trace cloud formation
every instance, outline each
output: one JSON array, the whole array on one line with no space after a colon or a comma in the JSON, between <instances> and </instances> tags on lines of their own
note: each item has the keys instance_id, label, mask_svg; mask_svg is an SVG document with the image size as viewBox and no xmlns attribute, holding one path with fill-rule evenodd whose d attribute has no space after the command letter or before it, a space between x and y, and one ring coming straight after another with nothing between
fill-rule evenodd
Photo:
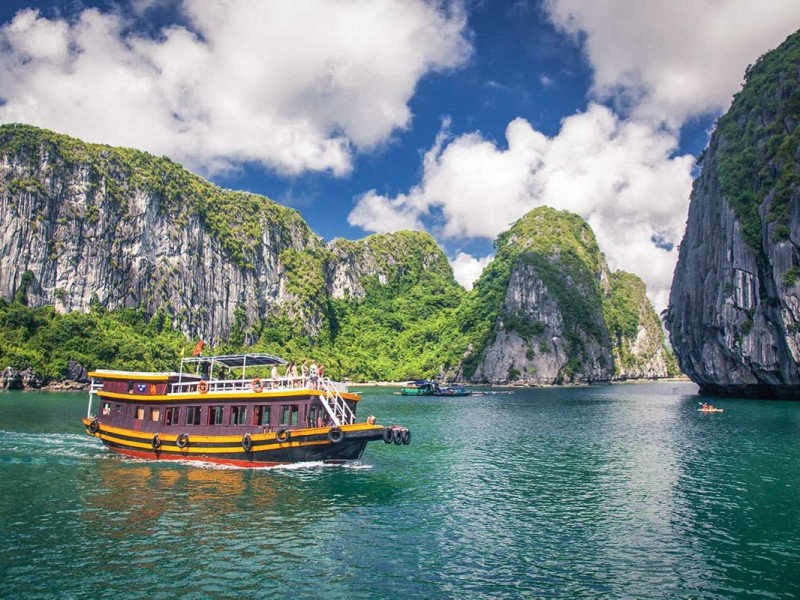
<instances>
[{"instance_id":1,"label":"cloud formation","mask_svg":"<svg viewBox=\"0 0 800 600\"><path fill-rule=\"evenodd\" d=\"M678 127L694 115L720 113L728 108L733 93L738 91L746 66L767 51L776 47L800 26L800 3L795 0L724 0L671 0L667 2L632 2L628 0L608 0L601 2L587 2L583 0L546 0L545 9L556 26L577 39L583 34L585 54L593 69L594 84L593 93L596 98L617 100L621 106L630 108L633 118Z\"/></svg>"},{"instance_id":2,"label":"cloud formation","mask_svg":"<svg viewBox=\"0 0 800 600\"><path fill-rule=\"evenodd\" d=\"M327 170L339 176L350 171L354 152L371 149L389 140L394 131L408 127L412 117L408 103L420 78L430 72L458 68L472 51L466 37L466 17L457 2L445 8L419 0L377 0L373 2L323 1L290 2L255 0L182 0L180 5L188 25L166 27L155 40L132 33L135 16L88 9L72 21L44 19L36 10L24 10L0 29L0 122L27 122L93 141L140 148L170 157L211 174L242 162L256 162L288 174ZM133 15L144 13L155 2L142 0L134 5Z\"/></svg>"},{"instance_id":3,"label":"cloud formation","mask_svg":"<svg viewBox=\"0 0 800 600\"><path fill-rule=\"evenodd\" d=\"M559 134L550 139L536 130L524 119L513 120L507 127L505 149L475 133L450 139L444 127L432 149L425 155L422 181L407 194L389 198L370 191L359 199L349 222L372 232L406 228L422 229L425 221L440 239L455 240L474 238L493 239L519 217L537 206L546 205L579 213L591 224L613 270L620 268L642 275L659 306L665 306L675 258L666 248L679 242L685 222L693 156L673 157L677 142L674 136L637 123L622 121L609 109L593 103L586 111L564 119ZM477 261L462 253L450 264L459 271L462 284L468 274L480 274L477 264L486 265L486 260ZM425 217L441 214L440 222Z\"/></svg>"},{"instance_id":4,"label":"cloud formation","mask_svg":"<svg viewBox=\"0 0 800 600\"><path fill-rule=\"evenodd\" d=\"M576 212L591 224L612 269L624 269L641 276L658 311L666 307L679 242L683 235L690 192L693 156L676 156L679 128L692 117L723 112L740 85L746 66L777 45L800 25L800 4L794 0L776 0L767 4L748 0L677 0L670 2L547 0L543 6L554 24L584 46L586 56L593 69L592 99L612 102L616 111L592 102L585 112L564 119L559 133L549 139L520 117L508 124L505 149L477 132L450 139L445 126L425 158L421 182L406 193L387 198L371 191L358 199L349 221L369 231L391 231L402 227L427 228L443 239L480 237L492 239L532 208L543 204ZM464 276L478 271L463 269L471 257L461 254L450 263Z\"/></svg>"}]
</instances>

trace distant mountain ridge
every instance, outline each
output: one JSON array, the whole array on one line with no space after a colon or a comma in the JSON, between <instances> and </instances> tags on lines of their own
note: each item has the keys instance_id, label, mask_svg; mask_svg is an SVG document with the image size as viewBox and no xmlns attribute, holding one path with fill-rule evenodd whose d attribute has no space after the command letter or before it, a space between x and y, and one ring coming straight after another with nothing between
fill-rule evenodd
<instances>
[{"instance_id":1,"label":"distant mountain ridge","mask_svg":"<svg viewBox=\"0 0 800 600\"><path fill-rule=\"evenodd\" d=\"M545 208L534 210L497 239L497 255L470 293L456 283L445 255L430 235L418 231L375 235L354 241L337 239L325 244L296 212L259 195L221 189L168 160L137 151L92 144L26 125L0 125L0 296L10 301L23 291L29 307L52 305L60 312L138 308L195 339L201 337L213 344L323 358L339 375L359 379L399 379L434 376L493 382L553 383L667 376L668 355L657 318L644 293L644 284L633 275L609 273L590 228L578 216Z\"/></svg>"}]
</instances>

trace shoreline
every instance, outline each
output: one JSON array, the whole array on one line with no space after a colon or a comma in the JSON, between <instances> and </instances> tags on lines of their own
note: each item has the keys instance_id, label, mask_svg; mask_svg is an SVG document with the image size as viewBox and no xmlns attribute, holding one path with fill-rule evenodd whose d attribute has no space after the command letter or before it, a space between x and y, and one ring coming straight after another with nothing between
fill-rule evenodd
<instances>
[{"instance_id":1,"label":"shoreline","mask_svg":"<svg viewBox=\"0 0 800 600\"><path fill-rule=\"evenodd\" d=\"M692 380L687 376L679 376L675 377L655 378L633 378L589 383L583 382L555 384L515 382L499 383L463 383L453 382L442 385L451 385L456 384L471 387L493 387L516 388L540 388L563 387L580 387L635 383L648 383L675 382L692 383ZM390 387L402 387L411 380L398 381L400 382L388 381L352 382L347 381L348 388L357 387L373 387L377 388Z\"/></svg>"}]
</instances>

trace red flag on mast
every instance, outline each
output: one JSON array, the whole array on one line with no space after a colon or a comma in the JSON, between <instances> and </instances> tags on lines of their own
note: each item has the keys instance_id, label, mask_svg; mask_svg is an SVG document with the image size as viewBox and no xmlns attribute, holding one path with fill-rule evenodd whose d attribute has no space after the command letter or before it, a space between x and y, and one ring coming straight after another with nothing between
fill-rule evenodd
<instances>
[{"instance_id":1,"label":"red flag on mast","mask_svg":"<svg viewBox=\"0 0 800 600\"><path fill-rule=\"evenodd\" d=\"M193 356L199 356L202 352L204 345L204 341L200 340L195 346L193 350Z\"/></svg>"}]
</instances>

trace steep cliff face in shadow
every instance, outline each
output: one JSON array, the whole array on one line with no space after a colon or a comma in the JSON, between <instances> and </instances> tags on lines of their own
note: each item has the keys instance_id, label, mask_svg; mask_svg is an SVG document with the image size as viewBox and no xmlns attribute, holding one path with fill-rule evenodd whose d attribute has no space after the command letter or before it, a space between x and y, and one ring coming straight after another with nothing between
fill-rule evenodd
<instances>
[{"instance_id":1,"label":"steep cliff face in shadow","mask_svg":"<svg viewBox=\"0 0 800 600\"><path fill-rule=\"evenodd\" d=\"M681 369L699 385L702 393L734 396L800 398L799 350L800 308L800 128L800 32L789 37L778 49L764 56L747 71L746 83L726 115L721 117L702 159L702 172L693 187L686 230L674 276L666 322Z\"/></svg>"}]
</instances>

